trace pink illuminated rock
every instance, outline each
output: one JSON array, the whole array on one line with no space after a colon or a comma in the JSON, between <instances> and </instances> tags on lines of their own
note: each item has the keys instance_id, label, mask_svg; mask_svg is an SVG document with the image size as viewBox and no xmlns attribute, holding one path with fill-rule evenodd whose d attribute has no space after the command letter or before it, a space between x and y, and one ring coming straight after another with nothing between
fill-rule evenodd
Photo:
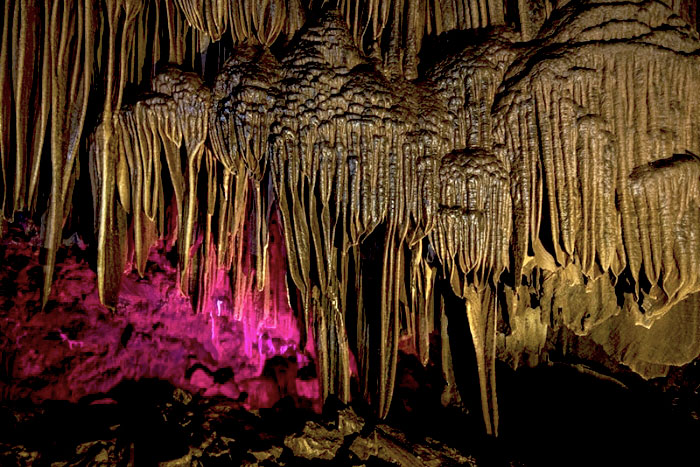
<instances>
[{"instance_id":1,"label":"pink illuminated rock","mask_svg":"<svg viewBox=\"0 0 700 467\"><path fill-rule=\"evenodd\" d=\"M0 282L9 293L0 294L2 354L7 377L0 380L0 389L5 399L31 398L36 403L49 399L76 401L88 395L107 393L121 381L153 378L166 380L178 387L207 396L221 396L243 401L249 409L270 407L285 396L311 400L311 407L318 407L318 379L298 379L298 368L314 365L312 342L301 348L298 324L286 296L284 268L271 267L269 286L261 291L249 290L232 297L226 274L218 274L213 297L204 313L195 313L190 300L177 290L177 269L167 260L164 242L152 249L143 279L134 272L125 274L116 311L111 312L99 304L94 273L83 256L82 239L76 236L57 267L56 283L45 311L40 313L40 283L39 242L33 227L28 226L30 235L25 236L16 225L2 240L2 264L7 266L0 271ZM273 237L269 251L284 262L284 249Z\"/></svg>"}]
</instances>

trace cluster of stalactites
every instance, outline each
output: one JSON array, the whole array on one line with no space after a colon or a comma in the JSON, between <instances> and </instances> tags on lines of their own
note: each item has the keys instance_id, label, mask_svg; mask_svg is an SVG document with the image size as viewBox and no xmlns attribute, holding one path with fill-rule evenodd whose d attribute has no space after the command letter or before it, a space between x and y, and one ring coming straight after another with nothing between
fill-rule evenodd
<instances>
[{"instance_id":1,"label":"cluster of stalactites","mask_svg":"<svg viewBox=\"0 0 700 467\"><path fill-rule=\"evenodd\" d=\"M253 226L252 235L252 250L256 259L256 281L258 290L263 290L267 280L268 258L267 254L269 237L268 226L274 197L266 177L269 133L275 116L273 109L278 94L279 64L266 48L247 45L239 47L218 75L214 84L214 100L209 124L211 146L216 159L223 165L225 183L236 178L236 189L235 194L227 185L224 190L227 207L219 217L218 250L222 259L235 257L224 253L231 249L227 242L236 235L226 235L225 231L238 232L241 227L249 200L252 207Z\"/></svg>"},{"instance_id":2,"label":"cluster of stalactites","mask_svg":"<svg viewBox=\"0 0 700 467\"><path fill-rule=\"evenodd\" d=\"M497 285L509 262L509 248L512 231L512 215L509 173L502 162L484 149L457 150L442 158L439 174L439 208L435 227L430 234L430 241L456 296L464 299L476 356L484 420L487 433L498 434L498 416L495 387L495 365L497 302Z\"/></svg>"},{"instance_id":3,"label":"cluster of stalactites","mask_svg":"<svg viewBox=\"0 0 700 467\"><path fill-rule=\"evenodd\" d=\"M456 295L464 299L476 350L487 431L497 433L497 423L494 373L496 297L495 284L508 263L511 219L510 183L505 164L485 149L461 150L469 143L490 145L490 115L488 111L512 53L506 53L506 39L493 48L490 43L439 65L427 87L389 81L358 65L364 62L347 28L329 14L318 27L311 27L298 41L303 54L293 53L282 61L285 78L271 134L270 168L284 225L290 273L301 294L306 326L310 327L316 342L323 395L334 393L346 399L349 391L348 348L356 351L361 388L384 417L391 404L399 346L414 350L427 365L430 334L437 330L443 334L443 345L449 346L444 316L437 323L434 292L438 277L438 261L454 283ZM346 328L355 325L357 342L348 342ZM446 374L451 374L449 354L445 359ZM357 322L345 321L355 315ZM371 255L363 248L375 249Z\"/></svg>"},{"instance_id":4,"label":"cluster of stalactites","mask_svg":"<svg viewBox=\"0 0 700 467\"><path fill-rule=\"evenodd\" d=\"M95 15L92 2L67 1L55 2L32 0L7 1L3 5L0 53L0 231L6 219L13 219L15 213L21 211L33 212L37 207L39 196L40 165L46 141L49 145L51 173L51 191L45 225L44 245L47 252L44 275L52 277L56 251L61 239L62 228L70 209L70 201L78 172L77 159L93 74ZM44 286L44 302L50 289L50 279Z\"/></svg>"},{"instance_id":5,"label":"cluster of stalactites","mask_svg":"<svg viewBox=\"0 0 700 467\"><path fill-rule=\"evenodd\" d=\"M359 49L382 58L385 73L404 76L410 79L417 78L418 57L425 35L437 35L454 30L475 29L505 24L506 4L505 0L396 0L392 1L372 0L334 0L330 2L314 0L175 0L182 9L189 24L215 41L220 39L228 26L234 42L256 43L269 47L281 37L288 41L301 29L307 17L316 15L322 9L337 8L345 19L355 44Z\"/></svg>"},{"instance_id":6,"label":"cluster of stalactites","mask_svg":"<svg viewBox=\"0 0 700 467\"><path fill-rule=\"evenodd\" d=\"M162 237L177 243L180 290L191 297L199 310L207 304L220 271L229 271L235 299L249 294L253 276L259 292L269 292L267 272L268 227L274 198L265 178L268 134L272 124L277 62L263 47L245 46L226 63L211 89L195 74L168 67L152 79L152 93L113 113L113 124L109 126L103 121L95 131L91 146L91 163L96 213L106 209L114 219L112 229L118 249L104 264L107 290L119 290L118 278L125 267L131 264L143 275L150 248ZM114 155L116 193L109 206L99 194L106 180L101 164L110 154ZM110 126L112 133L110 145L105 146L105 130ZM161 174L162 167L167 167L169 178L163 181ZM250 258L255 258L255 265L249 264ZM207 187L200 188L203 179Z\"/></svg>"},{"instance_id":7,"label":"cluster of stalactites","mask_svg":"<svg viewBox=\"0 0 700 467\"><path fill-rule=\"evenodd\" d=\"M207 34L212 41L219 41L228 27L235 42L255 42L268 47L274 43L280 34L285 33L290 37L302 26L304 21L303 10L298 0L175 0L183 12L189 24L198 30Z\"/></svg>"},{"instance_id":8,"label":"cluster of stalactites","mask_svg":"<svg viewBox=\"0 0 700 467\"><path fill-rule=\"evenodd\" d=\"M301 54L294 51L279 64L263 46L241 45L221 70L210 92L196 76L170 69L152 79L152 94L114 113L110 145L104 144L105 122L96 130L91 159L103 162L107 153L115 155L116 193L111 202L99 194L106 180L97 162L92 170L98 211L106 209L118 249L105 264L105 281L115 281L130 261L142 274L150 247L159 237L171 235L173 227L164 224L166 201L160 167L167 163L174 202L182 291L198 296L200 305L209 297L217 267L231 270L234 287L240 291L251 286L245 262L251 252L256 259L255 274L259 290L266 282L268 225L273 197L280 210L290 273L302 299L302 328L315 340L323 397L333 393L346 400L350 397L350 351L357 352L362 389L384 417L391 404L399 345L409 345L427 365L431 333L436 330L434 289L438 276L432 253L436 252L455 288L455 293L465 301L477 355L487 431L497 432L494 370L495 358L495 282L505 268L510 225L510 201L505 166L486 150L449 151L470 143L488 145L489 108L509 57L505 46L476 48L477 53L441 64L446 76L437 78L438 89L388 81L370 70L348 74L364 60L343 20L330 13L300 38ZM379 251L373 263L365 263L362 247L369 242ZM207 180L207 199L196 202L197 180ZM365 291L375 287L380 297L366 296L374 302L364 307ZM348 342L348 325L357 326L357 342ZM252 242L247 242L244 224L252 217ZM357 311L356 323L345 323L349 309ZM485 103L477 106L467 95L483 97ZM372 278L366 277L366 269L379 268ZM444 316L439 327L447 340ZM198 175L204 158L205 177Z\"/></svg>"},{"instance_id":9,"label":"cluster of stalactites","mask_svg":"<svg viewBox=\"0 0 700 467\"><path fill-rule=\"evenodd\" d=\"M357 307L359 332L356 345L363 384L369 386L370 371L377 371L379 393L375 402L384 416L390 406L400 333L399 322L416 323L415 311L406 302L405 249L417 250L416 272L420 266L420 242L435 213L434 190L439 156L444 150L444 141L429 129L415 132L415 128L431 128L427 124L407 119L420 113L400 107L418 104L407 94L397 96L367 76L335 76L333 70L318 78L325 84L318 93L309 94L314 88L308 84L316 77L299 68L296 83L287 89L278 110L280 119L272 131L271 171L284 224L290 271L304 302L305 323L312 327L317 346L324 395L335 393L345 400L349 397L348 343L345 328L345 313L348 307ZM348 303L350 291L362 291L361 243L381 226L383 234L382 245L379 329L369 329L373 311L364 309L360 296L357 305ZM379 350L370 345L370 333L379 332ZM430 330L425 326L424 346Z\"/></svg>"},{"instance_id":10,"label":"cluster of stalactites","mask_svg":"<svg viewBox=\"0 0 700 467\"><path fill-rule=\"evenodd\" d=\"M169 171L177 218L176 235L180 251L181 288L189 290L189 251L193 243L195 226L197 219L197 181L207 133L208 112L211 106L211 94L196 75L171 69L157 76L153 81L154 94L141 99L134 104L113 112L111 121L102 121L95 132L90 146L93 195L96 202L96 221L100 212L107 211L115 220L112 233L117 244L122 246L114 257L103 263L109 290L119 289L118 279L124 270L126 263L132 260L139 273L143 275L150 249L164 233L164 216L169 200L165 200L161 171L164 161ZM106 201L99 193L111 179L116 181L116 191ZM104 161L113 159L111 169L115 174L110 176L104 169ZM126 239L129 231L133 232L133 238ZM187 157L181 158L181 146Z\"/></svg>"},{"instance_id":11,"label":"cluster of stalactites","mask_svg":"<svg viewBox=\"0 0 700 467\"><path fill-rule=\"evenodd\" d=\"M479 288L486 286L489 279L494 276L498 278L508 265L512 218L509 174L502 163L492 155L482 150L453 151L442 159L439 176L440 183L439 202L436 225L430 235L431 243L444 267L456 294L463 297L465 288L473 285Z\"/></svg>"},{"instance_id":12,"label":"cluster of stalactites","mask_svg":"<svg viewBox=\"0 0 700 467\"><path fill-rule=\"evenodd\" d=\"M516 273L518 277L531 252L538 267L552 271L571 262L579 265L586 276L593 279L608 271L615 277L629 272L643 309L637 320L647 326L689 294L700 288L696 271L699 259L698 247L697 158L685 152L700 153L700 106L696 99L686 98L700 92L700 68L692 53L698 49L697 34L661 4L650 2L645 9L633 4L602 4L579 11L573 6L561 16L568 27L542 37L550 53L530 52L512 68L511 76L521 76L500 99L496 115L496 136L500 158L511 165L515 204L515 241ZM596 20L605 17L604 24Z\"/></svg>"},{"instance_id":13,"label":"cluster of stalactites","mask_svg":"<svg viewBox=\"0 0 700 467\"><path fill-rule=\"evenodd\" d=\"M88 103L96 82L101 83L98 87L104 94L105 113L120 107L126 82L139 82L148 72L147 62L152 66L160 57L160 38L150 36L149 25L154 21L157 29L161 2L146 2L139 0L94 0L86 1L64 0L9 0L3 4L1 17L0 70L0 205L2 209L0 220L12 219L15 212L22 211L32 214L45 209L43 233L45 250L43 302L47 300L51 285L57 248L60 243L63 227L70 214L72 193L79 173ZM44 206L39 191L50 191L39 186L40 175L44 156L48 157L43 166L50 166L51 180L50 197ZM105 168L115 161L104 159Z\"/></svg>"},{"instance_id":14,"label":"cluster of stalactites","mask_svg":"<svg viewBox=\"0 0 700 467\"><path fill-rule=\"evenodd\" d=\"M94 71L103 77L102 121L92 134L89 155L98 239L98 286L102 302L114 306L125 267L132 264L143 275L150 247L161 237L177 243L180 288L203 308L221 269L229 270L236 296L267 287L268 226L277 203L288 253L289 273L300 293L303 331L316 341L322 396L334 393L347 400L350 394L350 348L357 352L360 383L364 393L385 417L391 404L399 347L408 345L427 365L431 332L436 331L435 292L440 270L464 303L476 352L486 428L495 434L498 422L494 375L498 280L511 262L519 285L525 262L550 272L575 263L588 278L629 273L647 313L640 320L644 325L698 288L700 139L698 94L697 35L659 2L574 2L557 10L553 1L519 1L522 39L536 36L540 23L524 29L527 4L539 3L553 23L539 34L537 46L512 46L518 35L507 31L440 62L421 84L400 78L415 78L424 35L503 24L507 12L502 1L423 0L308 2L300 0L181 0L139 1L11 0L3 6L0 82L0 143L2 216L36 207L41 154L48 127L53 181L44 243L48 252L44 298L48 297L55 257L77 172L77 159ZM167 26L169 61L178 65L229 30L237 47L209 89L198 76L171 68L153 78L151 94L122 107L125 84L139 82L162 57L160 40ZM340 12L320 15L319 25L307 27L279 63L267 49L282 36L291 39L320 4L336 4ZM446 376L451 374L445 310L439 320Z\"/></svg>"}]
</instances>

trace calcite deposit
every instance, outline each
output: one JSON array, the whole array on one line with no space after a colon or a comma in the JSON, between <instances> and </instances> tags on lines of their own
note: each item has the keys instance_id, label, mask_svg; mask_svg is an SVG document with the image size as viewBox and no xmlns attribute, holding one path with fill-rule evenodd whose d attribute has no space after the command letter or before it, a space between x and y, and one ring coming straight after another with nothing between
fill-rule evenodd
<instances>
[{"instance_id":1,"label":"calcite deposit","mask_svg":"<svg viewBox=\"0 0 700 467\"><path fill-rule=\"evenodd\" d=\"M90 317L136 313L130 336L176 302L179 311L159 324L192 320L169 339L200 340L203 323L211 323L211 345L193 360L151 372L192 389L193 374L208 387L221 383L211 375L246 356L255 359L261 378L267 358L283 356L298 365L313 359L319 399L364 400L381 419L391 414L400 356L412 355L441 369L445 405L460 404L464 394L477 391L486 433L498 434L497 360L514 366L594 361L604 379L631 372L649 379L696 360L700 354L700 45L696 2L691 1L313 0L8 0L3 6L0 66L0 219L7 243L36 223L41 237L21 240L42 248L25 254L42 267L42 281L18 278L32 298L16 300L19 287L3 289L3 355L13 355L3 394L77 399L62 388L26 395L20 378L45 370L41 363L30 372L27 346L20 341L22 313L39 327L56 310L57 282L66 266L65 238L85 242L94 276L82 274L95 288L74 294L76 310L97 294ZM457 388L456 366L468 357L479 385ZM264 335L279 332L290 342L263 353ZM235 327L245 334L245 345L225 345L219 338ZM276 398L296 390L296 378L278 376ZM174 296L144 299L150 312L132 311L141 294L158 294L167 288ZM164 278L151 272L156 263L167 273L168 288L133 285ZM117 369L113 378L98 385L100 392L134 374ZM102 360L112 359L117 340L108 337ZM234 379L231 395L240 396L243 379ZM63 342L85 342L56 329ZM474 351L460 352L466 339Z\"/></svg>"}]
</instances>

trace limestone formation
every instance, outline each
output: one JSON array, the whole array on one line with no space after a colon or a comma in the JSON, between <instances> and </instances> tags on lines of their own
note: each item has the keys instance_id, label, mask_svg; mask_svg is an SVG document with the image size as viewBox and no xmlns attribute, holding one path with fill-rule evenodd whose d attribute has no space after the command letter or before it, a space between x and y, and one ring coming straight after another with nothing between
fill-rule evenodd
<instances>
[{"instance_id":1,"label":"limestone formation","mask_svg":"<svg viewBox=\"0 0 700 467\"><path fill-rule=\"evenodd\" d=\"M612 359L649 378L699 357L700 317L696 305L700 284L700 51L695 5L685 1L604 1L396 0L392 1L216 0L8 0L3 7L0 67L0 214L4 223L22 211L44 218L42 304L49 300L58 250L66 222L79 227L90 210L73 194L82 168L89 171L92 190L97 279L100 301L112 308L118 303L122 276L133 268L144 277L152 247L175 244L179 291L190 298L199 313L211 312L215 287L227 279L236 298L256 291L266 294L263 319L277 319L269 292L273 267L287 268L290 305L296 309L303 342L313 342L322 396L350 400L353 377L380 417L386 417L392 405L399 348L429 364L431 335L440 337L443 372L450 388L454 386L450 341L472 338L486 432L498 434L498 417L495 367L497 356L515 366L545 361L561 331L594 341ZM271 257L271 224L280 221L286 256ZM469 323L459 334L445 309L456 302ZM242 302L230 297L240 317Z\"/></svg>"}]
</instances>

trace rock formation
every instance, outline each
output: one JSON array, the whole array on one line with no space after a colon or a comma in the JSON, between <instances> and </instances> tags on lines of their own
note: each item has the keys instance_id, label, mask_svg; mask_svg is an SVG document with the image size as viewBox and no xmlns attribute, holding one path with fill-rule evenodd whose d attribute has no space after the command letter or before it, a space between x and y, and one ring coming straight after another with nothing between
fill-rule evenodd
<instances>
[{"instance_id":1,"label":"rock formation","mask_svg":"<svg viewBox=\"0 0 700 467\"><path fill-rule=\"evenodd\" d=\"M56 0L9 0L4 5L0 67L0 201L3 223L21 213L43 218L43 306L49 301L57 254L66 224L78 230L93 216L98 296L106 307L116 307L123 275L134 268L143 278L153 248L176 245L178 289L200 314L211 310L219 281L230 282L234 313L243 313L238 298L255 292L265 295L261 319L274 319L271 264L287 270L290 306L297 311L302 343L313 342L321 394L349 401L356 358L359 392L385 418L392 406L399 349L429 363L431 335L440 336L443 373L448 387L454 384L450 343L468 337L473 342L486 432L497 434L496 358L515 366L548 361L549 353L574 353L584 360L599 358L589 349L602 348L613 372L620 363L645 377L664 375L670 365L684 365L700 355L700 273L700 43L695 2L627 1L374 0L325 2L294 0ZM74 191L81 169L89 171L94 209L86 209ZM287 262L271 257L270 226L275 218L280 222ZM457 303L469 326L459 332L447 325Z\"/></svg>"}]
</instances>

